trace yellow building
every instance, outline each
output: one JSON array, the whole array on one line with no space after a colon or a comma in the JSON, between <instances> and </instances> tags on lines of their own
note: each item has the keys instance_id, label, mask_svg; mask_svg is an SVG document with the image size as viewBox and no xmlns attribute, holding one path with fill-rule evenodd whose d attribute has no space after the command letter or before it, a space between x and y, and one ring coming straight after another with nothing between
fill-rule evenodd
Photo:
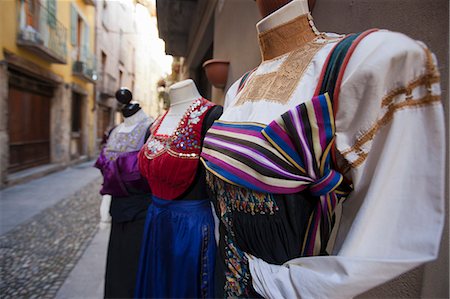
<instances>
[{"instance_id":1,"label":"yellow building","mask_svg":"<svg viewBox=\"0 0 450 299\"><path fill-rule=\"evenodd\" d=\"M96 71L94 50L95 40L95 4L93 0L74 0L68 1L46 0L2 0L0 4L1 31L0 38L0 187L16 183L90 158L95 152L94 119Z\"/></svg>"}]
</instances>

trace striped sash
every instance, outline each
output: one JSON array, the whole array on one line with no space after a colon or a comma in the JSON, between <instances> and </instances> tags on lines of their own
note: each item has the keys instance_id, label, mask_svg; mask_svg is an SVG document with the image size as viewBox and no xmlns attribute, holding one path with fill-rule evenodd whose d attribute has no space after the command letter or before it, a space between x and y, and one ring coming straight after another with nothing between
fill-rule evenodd
<instances>
[{"instance_id":1,"label":"striped sash","mask_svg":"<svg viewBox=\"0 0 450 299\"><path fill-rule=\"evenodd\" d=\"M334 212L336 205L346 197L351 190L349 184L343 184L343 176L335 169L333 156L335 136L335 124L334 119L337 107L337 95L340 87L333 84L341 79L350 55L356 44L372 30L359 35L349 35L335 46L328 58L314 98L288 111L266 126L258 123L241 123L216 121L206 135L201 156L206 168L216 176L229 183L260 192L279 194L289 194L306 191L318 199L310 219L303 245L302 256L307 256L324 254L331 233L334 226ZM330 99L335 94L336 102Z\"/></svg>"}]
</instances>

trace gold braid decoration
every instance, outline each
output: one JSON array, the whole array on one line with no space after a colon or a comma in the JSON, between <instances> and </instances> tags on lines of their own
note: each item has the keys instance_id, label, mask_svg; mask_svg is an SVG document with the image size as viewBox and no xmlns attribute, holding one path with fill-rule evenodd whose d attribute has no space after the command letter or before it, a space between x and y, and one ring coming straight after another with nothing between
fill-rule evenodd
<instances>
[{"instance_id":1,"label":"gold braid decoration","mask_svg":"<svg viewBox=\"0 0 450 299\"><path fill-rule=\"evenodd\" d=\"M359 166L366 160L368 153L364 152L362 148L366 143L373 140L376 134L381 128L389 123L393 119L395 112L409 108L426 106L440 102L440 95L432 95L431 85L440 81L440 75L433 61L432 52L425 48L426 58L427 56L426 67L426 73L418 78L412 81L405 87L401 87L393 90L384 97L381 103L381 108L387 108L387 110L383 116L375 122L376 123L359 137L357 139L353 146L341 152L344 157L353 152L359 157L353 161L349 161L350 167L355 168ZM412 96L412 90L419 86L426 86L427 90L427 94L421 98L416 100ZM405 100L399 103L394 103L394 99L401 94L405 94Z\"/></svg>"}]
</instances>

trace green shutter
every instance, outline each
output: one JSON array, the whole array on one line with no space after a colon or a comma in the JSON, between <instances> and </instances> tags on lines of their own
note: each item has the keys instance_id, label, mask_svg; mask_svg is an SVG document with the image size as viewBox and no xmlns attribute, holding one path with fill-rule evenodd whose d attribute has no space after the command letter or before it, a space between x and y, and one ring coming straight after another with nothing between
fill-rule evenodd
<instances>
[{"instance_id":1,"label":"green shutter","mask_svg":"<svg viewBox=\"0 0 450 299\"><path fill-rule=\"evenodd\" d=\"M55 28L56 26L56 0L47 0L48 21L48 24L51 26L49 27Z\"/></svg>"},{"instance_id":2,"label":"green shutter","mask_svg":"<svg viewBox=\"0 0 450 299\"><path fill-rule=\"evenodd\" d=\"M88 24L84 21L83 22L82 34L81 39L82 37L80 48L81 46L82 51L83 61L88 62L89 58L90 58L89 39L89 28Z\"/></svg>"},{"instance_id":3,"label":"green shutter","mask_svg":"<svg viewBox=\"0 0 450 299\"><path fill-rule=\"evenodd\" d=\"M78 27L78 14L76 9L72 3L71 6L71 42L72 46L77 46L77 39L78 31L77 33Z\"/></svg>"},{"instance_id":4,"label":"green shutter","mask_svg":"<svg viewBox=\"0 0 450 299\"><path fill-rule=\"evenodd\" d=\"M88 24L85 21L84 24L84 44L88 51L90 50L90 36L89 36L90 34L89 29L90 29Z\"/></svg>"}]
</instances>

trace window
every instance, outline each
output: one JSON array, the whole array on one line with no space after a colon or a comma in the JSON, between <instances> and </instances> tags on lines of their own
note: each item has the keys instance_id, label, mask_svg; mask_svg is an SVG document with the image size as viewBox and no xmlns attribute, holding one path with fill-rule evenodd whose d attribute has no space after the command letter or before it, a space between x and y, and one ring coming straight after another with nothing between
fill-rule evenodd
<instances>
[{"instance_id":1,"label":"window","mask_svg":"<svg viewBox=\"0 0 450 299\"><path fill-rule=\"evenodd\" d=\"M56 4L57 6L56 0L47 0L48 18L48 23L51 28L55 28L56 26Z\"/></svg>"},{"instance_id":2,"label":"window","mask_svg":"<svg viewBox=\"0 0 450 299\"><path fill-rule=\"evenodd\" d=\"M86 61L88 57L89 53L88 52L90 47L89 44L90 39L89 38L89 27L87 23L83 17L79 13L75 6L72 3L71 8L71 45L78 48L77 55L77 60Z\"/></svg>"},{"instance_id":3,"label":"window","mask_svg":"<svg viewBox=\"0 0 450 299\"><path fill-rule=\"evenodd\" d=\"M72 93L72 115L71 132L74 133L80 133L81 131L82 110L82 95L78 93Z\"/></svg>"}]
</instances>

